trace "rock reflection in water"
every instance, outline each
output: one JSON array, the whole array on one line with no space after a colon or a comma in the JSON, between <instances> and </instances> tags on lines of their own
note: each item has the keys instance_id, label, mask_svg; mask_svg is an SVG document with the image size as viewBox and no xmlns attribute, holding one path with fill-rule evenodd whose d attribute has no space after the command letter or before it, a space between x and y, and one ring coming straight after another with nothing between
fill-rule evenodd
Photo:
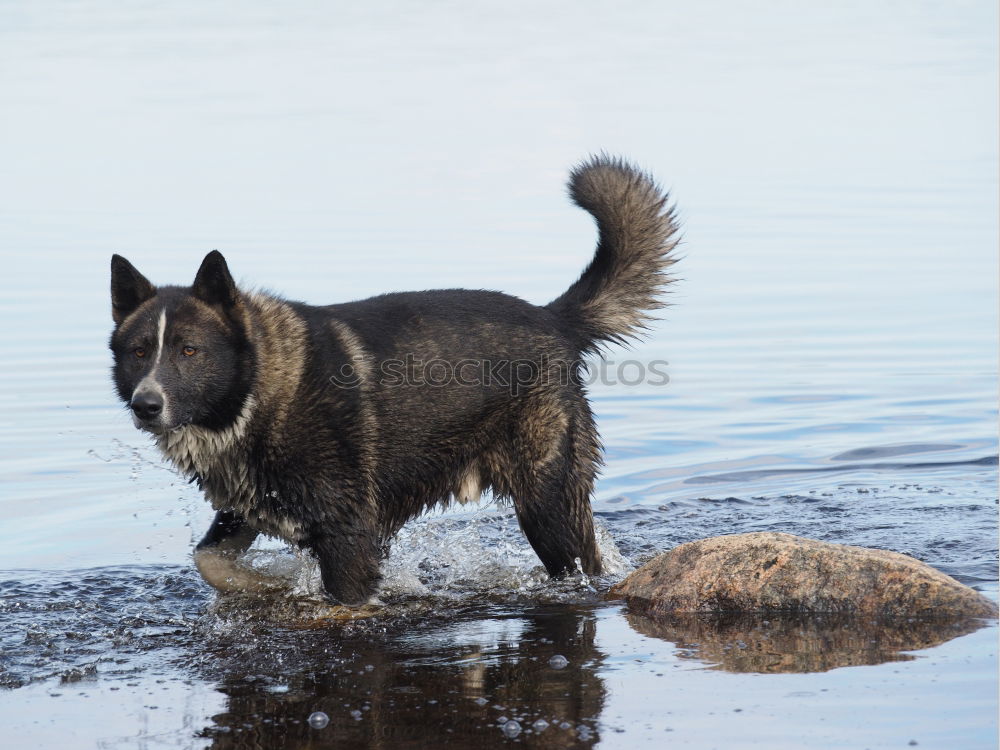
<instances>
[{"instance_id":1,"label":"rock reflection in water","mask_svg":"<svg viewBox=\"0 0 1000 750\"><path fill-rule=\"evenodd\" d=\"M912 660L916 657L905 652L930 648L979 629L986 621L977 618L955 619L868 620L836 615L785 615L742 613L722 614L680 614L654 619L629 612L626 616L631 627L641 634L676 643L679 656L711 663L714 669L744 673L822 672L845 666L875 665L887 662Z\"/></svg>"},{"instance_id":2,"label":"rock reflection in water","mask_svg":"<svg viewBox=\"0 0 1000 750\"><path fill-rule=\"evenodd\" d=\"M509 744L503 725L513 719L521 726L518 743L536 747L590 747L599 741L597 723L605 701L606 689L597 672L605 657L593 646L596 626L593 610L560 608L523 612L490 612L439 620L436 624L419 623L409 632L381 632L369 622L357 629L334 626L321 630L260 633L261 650L241 649L203 661L227 699L227 712L217 715L201 735L211 739L213 748L294 748L328 746L410 748L449 745L483 748ZM306 719L317 710L329 715L329 724L321 730L310 727ZM563 667L559 660L549 661L558 654L569 662Z\"/></svg>"}]
</instances>

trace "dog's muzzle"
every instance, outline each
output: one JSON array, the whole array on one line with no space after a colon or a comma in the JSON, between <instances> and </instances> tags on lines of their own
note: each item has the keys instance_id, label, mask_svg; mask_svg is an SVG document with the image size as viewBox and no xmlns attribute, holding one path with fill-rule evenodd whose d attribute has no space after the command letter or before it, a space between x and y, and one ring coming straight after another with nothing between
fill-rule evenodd
<instances>
[{"instance_id":1,"label":"dog's muzzle","mask_svg":"<svg viewBox=\"0 0 1000 750\"><path fill-rule=\"evenodd\" d=\"M162 395L153 390L145 390L134 394L130 403L130 407L133 413L136 426L147 429L154 428L160 423L164 407L164 401Z\"/></svg>"}]
</instances>

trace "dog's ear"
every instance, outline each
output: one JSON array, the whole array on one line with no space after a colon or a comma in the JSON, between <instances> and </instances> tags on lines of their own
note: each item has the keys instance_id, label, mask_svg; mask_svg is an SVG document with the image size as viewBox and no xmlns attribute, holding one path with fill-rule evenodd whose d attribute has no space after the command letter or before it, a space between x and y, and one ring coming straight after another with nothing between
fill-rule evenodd
<instances>
[{"instance_id":1,"label":"dog's ear","mask_svg":"<svg viewBox=\"0 0 1000 750\"><path fill-rule=\"evenodd\" d=\"M192 287L192 293L199 299L209 304L230 307L236 304L239 294L223 255L216 249L206 255L198 271Z\"/></svg>"},{"instance_id":2,"label":"dog's ear","mask_svg":"<svg viewBox=\"0 0 1000 750\"><path fill-rule=\"evenodd\" d=\"M111 261L111 288L112 316L115 323L119 323L123 320L144 302L156 295L156 288L126 259L120 255L114 254Z\"/></svg>"}]
</instances>

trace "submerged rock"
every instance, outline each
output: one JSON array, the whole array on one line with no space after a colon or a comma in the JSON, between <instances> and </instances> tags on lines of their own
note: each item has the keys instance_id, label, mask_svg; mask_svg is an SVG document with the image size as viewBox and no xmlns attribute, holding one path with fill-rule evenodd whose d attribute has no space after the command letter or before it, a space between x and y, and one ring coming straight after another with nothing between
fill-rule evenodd
<instances>
[{"instance_id":1,"label":"submerged rock","mask_svg":"<svg viewBox=\"0 0 1000 750\"><path fill-rule=\"evenodd\" d=\"M631 610L654 617L681 612L777 612L854 614L875 617L996 617L998 606L981 594L916 559L894 552L827 543L782 533L760 532L716 537L684 544L656 557L610 590L611 598L624 598Z\"/></svg>"}]
</instances>

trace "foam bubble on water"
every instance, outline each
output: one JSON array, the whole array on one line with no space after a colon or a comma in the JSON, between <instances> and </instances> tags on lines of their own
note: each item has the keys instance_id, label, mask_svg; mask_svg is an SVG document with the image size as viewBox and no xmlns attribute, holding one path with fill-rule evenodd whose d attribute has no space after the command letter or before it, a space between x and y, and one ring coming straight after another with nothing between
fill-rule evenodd
<instances>
[{"instance_id":1,"label":"foam bubble on water","mask_svg":"<svg viewBox=\"0 0 1000 750\"><path fill-rule=\"evenodd\" d=\"M520 723L515 720L509 720L503 724L502 729L504 735L510 738L518 736L522 730Z\"/></svg>"},{"instance_id":2,"label":"foam bubble on water","mask_svg":"<svg viewBox=\"0 0 1000 750\"><path fill-rule=\"evenodd\" d=\"M554 669L562 669L566 667L570 662L564 656L557 654L551 657L548 662L550 667Z\"/></svg>"},{"instance_id":3,"label":"foam bubble on water","mask_svg":"<svg viewBox=\"0 0 1000 750\"><path fill-rule=\"evenodd\" d=\"M329 723L329 717L325 712L317 711L309 715L308 720L308 724L315 729L324 729Z\"/></svg>"}]
</instances>

